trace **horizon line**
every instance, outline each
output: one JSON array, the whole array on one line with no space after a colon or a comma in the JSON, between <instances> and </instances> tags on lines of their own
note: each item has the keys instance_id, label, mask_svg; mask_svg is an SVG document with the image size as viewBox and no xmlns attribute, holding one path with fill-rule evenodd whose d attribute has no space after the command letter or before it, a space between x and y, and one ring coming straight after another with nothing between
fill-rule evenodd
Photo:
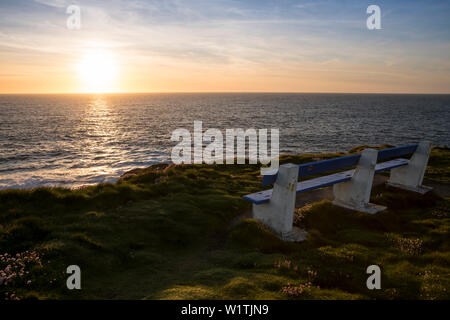
<instances>
[{"instance_id":1,"label":"horizon line","mask_svg":"<svg viewBox=\"0 0 450 320\"><path fill-rule=\"evenodd\" d=\"M257 94L255 93L264 94L368 94L401 95L450 95L450 92L445 93L413 92L415 93L407 92L343 92L321 91L119 91L117 92L22 92L0 93L0 95L103 95L126 94Z\"/></svg>"}]
</instances>

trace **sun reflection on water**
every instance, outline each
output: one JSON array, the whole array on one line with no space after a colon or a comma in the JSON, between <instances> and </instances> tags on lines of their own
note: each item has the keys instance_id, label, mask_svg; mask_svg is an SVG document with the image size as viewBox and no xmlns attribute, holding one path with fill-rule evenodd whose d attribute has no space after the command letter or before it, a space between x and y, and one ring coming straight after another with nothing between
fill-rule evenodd
<instances>
[{"instance_id":1,"label":"sun reflection on water","mask_svg":"<svg viewBox=\"0 0 450 320\"><path fill-rule=\"evenodd\" d=\"M83 170L83 174L92 175L106 175L114 173L116 170L112 167L110 162L111 158L118 157L120 152L114 145L118 138L119 132L115 119L115 115L108 103L107 98L103 95L99 94L93 96L86 114L84 123L86 135L83 148L85 155L83 159L88 167Z\"/></svg>"}]
</instances>

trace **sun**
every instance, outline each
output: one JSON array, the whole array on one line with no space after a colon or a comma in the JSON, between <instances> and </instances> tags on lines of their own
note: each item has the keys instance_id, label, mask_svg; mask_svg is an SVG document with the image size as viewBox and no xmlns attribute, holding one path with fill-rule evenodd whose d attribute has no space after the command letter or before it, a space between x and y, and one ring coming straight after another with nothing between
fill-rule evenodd
<instances>
[{"instance_id":1,"label":"sun","mask_svg":"<svg viewBox=\"0 0 450 320\"><path fill-rule=\"evenodd\" d=\"M118 68L116 59L114 55L111 51L100 49L91 49L85 53L77 67L80 80L84 92L98 92L98 93L115 91L118 78Z\"/></svg>"}]
</instances>

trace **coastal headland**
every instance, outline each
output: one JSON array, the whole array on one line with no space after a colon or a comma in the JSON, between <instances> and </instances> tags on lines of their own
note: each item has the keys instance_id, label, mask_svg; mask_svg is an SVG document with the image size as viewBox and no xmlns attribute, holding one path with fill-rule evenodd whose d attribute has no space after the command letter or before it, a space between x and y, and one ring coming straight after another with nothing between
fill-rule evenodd
<instances>
[{"instance_id":1,"label":"coastal headland","mask_svg":"<svg viewBox=\"0 0 450 320\"><path fill-rule=\"evenodd\" d=\"M115 183L98 184L75 189L59 188L9 189L0 191L0 299L273 299L448 299L450 283L450 148L436 146L431 153L424 184L434 187L433 192L422 195L385 186L386 176L377 174L371 196L372 202L389 207L385 211L371 215L332 206L327 188L298 196L294 224L308 231L307 240L301 243L283 242L273 233L251 217L251 204L243 200L242 195L261 190L260 165L184 165L162 164L130 171ZM326 154L282 155L279 163L304 163L358 152L368 146L361 146L342 153ZM81 270L81 290L68 290L66 286L66 267L77 264ZM381 290L369 290L366 286L368 265L379 265L382 273Z\"/></svg>"}]
</instances>

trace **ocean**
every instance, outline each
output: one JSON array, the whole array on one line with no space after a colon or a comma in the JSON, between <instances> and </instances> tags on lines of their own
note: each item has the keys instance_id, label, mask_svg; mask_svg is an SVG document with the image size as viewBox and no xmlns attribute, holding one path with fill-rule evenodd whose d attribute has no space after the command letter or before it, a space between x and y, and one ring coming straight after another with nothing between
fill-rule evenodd
<instances>
[{"instance_id":1,"label":"ocean","mask_svg":"<svg viewBox=\"0 0 450 320\"><path fill-rule=\"evenodd\" d=\"M450 95L334 94L223 93L157 93L153 94L93 94L71 95L0 95L0 189L11 188L29 188L39 186L59 186L74 187L102 182L115 182L121 174L131 169L169 161L172 147L177 143L170 140L173 129L185 128L192 132L195 119L203 121L203 129L214 128L222 130L234 128L278 128L280 132L280 153L296 154L306 153L346 151L355 146L387 144L398 145L430 140L435 145L450 145Z\"/></svg>"}]
</instances>

